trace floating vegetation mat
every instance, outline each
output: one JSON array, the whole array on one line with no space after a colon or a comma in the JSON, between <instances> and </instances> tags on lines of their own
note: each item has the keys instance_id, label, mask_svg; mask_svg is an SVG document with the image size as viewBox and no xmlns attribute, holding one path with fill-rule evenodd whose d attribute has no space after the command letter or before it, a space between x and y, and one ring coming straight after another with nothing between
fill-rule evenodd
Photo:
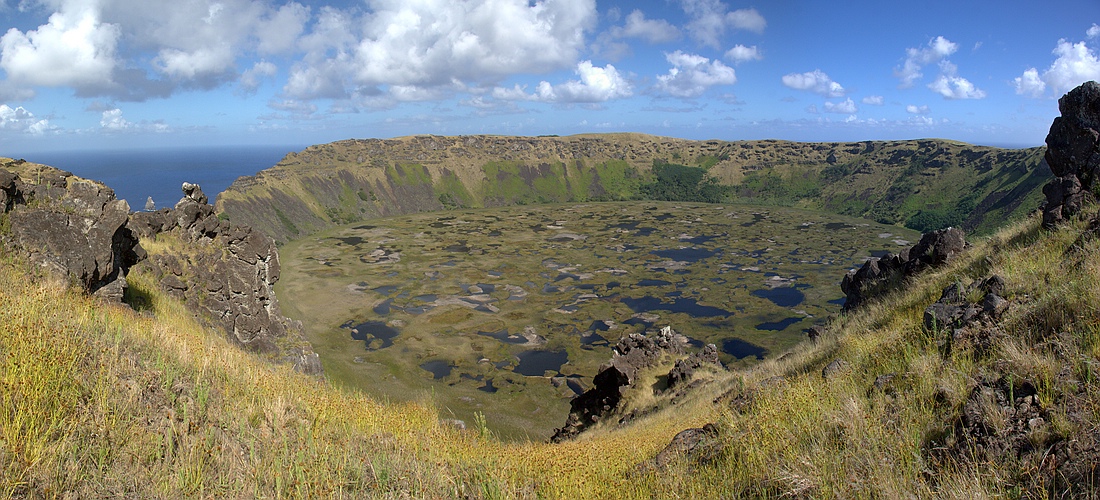
<instances>
[{"instance_id":1,"label":"floating vegetation mat","mask_svg":"<svg viewBox=\"0 0 1100 500\"><path fill-rule=\"evenodd\" d=\"M833 215L778 207L637 202L531 206L441 212L367 221L335 228L286 245L281 251L283 271L278 291L287 313L303 322L331 380L389 400L432 398L445 418L470 422L475 412L484 412L491 427L503 437L544 439L565 419L570 398L589 387L599 365L611 356L610 348L623 334L669 325L699 345L716 343L726 364L737 366L780 355L805 337L803 330L841 309L844 300L838 284L844 272L870 257L912 245L920 235L907 229Z\"/></svg>"}]
</instances>

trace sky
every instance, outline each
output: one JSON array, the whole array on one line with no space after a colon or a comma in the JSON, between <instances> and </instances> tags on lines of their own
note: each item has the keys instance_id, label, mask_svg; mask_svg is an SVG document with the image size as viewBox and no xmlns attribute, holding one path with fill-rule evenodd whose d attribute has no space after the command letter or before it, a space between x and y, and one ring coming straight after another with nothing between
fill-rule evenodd
<instances>
[{"instance_id":1,"label":"sky","mask_svg":"<svg viewBox=\"0 0 1100 500\"><path fill-rule=\"evenodd\" d=\"M359 1L163 0L0 0L0 157L45 150L117 149L168 146L313 144L352 138L383 138L421 134L457 135L472 134L526 135L633 132L692 139L832 141L888 140L936 137L997 146L1022 147L1041 145L1057 111L1057 98L1086 80L1100 80L1100 1L824 1L762 0L751 2L708 0L607 1L583 0L365 0Z\"/></svg>"}]
</instances>

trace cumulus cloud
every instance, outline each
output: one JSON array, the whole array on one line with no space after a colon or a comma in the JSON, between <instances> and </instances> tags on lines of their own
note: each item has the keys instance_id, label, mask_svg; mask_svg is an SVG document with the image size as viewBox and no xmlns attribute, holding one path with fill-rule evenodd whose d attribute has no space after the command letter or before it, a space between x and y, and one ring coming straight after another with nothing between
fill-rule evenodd
<instances>
[{"instance_id":1,"label":"cumulus cloud","mask_svg":"<svg viewBox=\"0 0 1100 500\"><path fill-rule=\"evenodd\" d=\"M743 62L763 59L762 55L756 46L747 47L743 45L738 44L725 53L725 58L737 64Z\"/></svg>"},{"instance_id":2,"label":"cumulus cloud","mask_svg":"<svg viewBox=\"0 0 1100 500\"><path fill-rule=\"evenodd\" d=\"M708 88L717 85L731 85L737 82L735 70L718 61L701 56L680 51L666 54L666 60L673 66L666 75L658 75L655 87L658 91L677 97L685 98L696 97L703 94Z\"/></svg>"},{"instance_id":3,"label":"cumulus cloud","mask_svg":"<svg viewBox=\"0 0 1100 500\"><path fill-rule=\"evenodd\" d=\"M828 97L842 97L846 94L846 90L838 83L834 81L825 73L816 68L814 71L805 73L791 73L782 77L782 81L785 86L793 89L813 92Z\"/></svg>"},{"instance_id":4,"label":"cumulus cloud","mask_svg":"<svg viewBox=\"0 0 1100 500\"><path fill-rule=\"evenodd\" d=\"M47 119L37 119L34 114L21 107L12 108L4 104L0 104L0 130L10 130L20 132L28 133L32 135L40 135L52 129Z\"/></svg>"},{"instance_id":5,"label":"cumulus cloud","mask_svg":"<svg viewBox=\"0 0 1100 500\"><path fill-rule=\"evenodd\" d=\"M884 104L884 97L879 95L874 95L870 96L866 96L860 101L864 104L880 106Z\"/></svg>"},{"instance_id":6,"label":"cumulus cloud","mask_svg":"<svg viewBox=\"0 0 1100 500\"><path fill-rule=\"evenodd\" d=\"M621 26L613 26L599 35L593 44L592 51L612 60L618 60L631 52L631 48L624 40L630 38L640 39L651 44L665 43L681 38L680 30L665 20L659 19L647 19L642 11L635 9L626 17L625 24ZM610 13L612 18L618 20L618 9L614 8Z\"/></svg>"},{"instance_id":7,"label":"cumulus cloud","mask_svg":"<svg viewBox=\"0 0 1100 500\"><path fill-rule=\"evenodd\" d=\"M10 29L0 39L0 65L12 81L22 85L55 87L66 86L80 87L89 86L101 86L109 82L116 64L115 53L121 31L117 25L102 22L97 11L92 6L67 6L49 17L48 23L25 33L14 28Z\"/></svg>"},{"instance_id":8,"label":"cumulus cloud","mask_svg":"<svg viewBox=\"0 0 1100 500\"><path fill-rule=\"evenodd\" d=\"M852 99L850 98L838 103L826 102L823 107L825 112L847 114L853 114L857 112L858 108Z\"/></svg>"},{"instance_id":9,"label":"cumulus cloud","mask_svg":"<svg viewBox=\"0 0 1100 500\"><path fill-rule=\"evenodd\" d=\"M263 79L272 77L277 74L277 65L266 61L258 61L249 69L242 73L239 82L241 87L245 90L250 92L256 90Z\"/></svg>"},{"instance_id":10,"label":"cumulus cloud","mask_svg":"<svg viewBox=\"0 0 1100 500\"><path fill-rule=\"evenodd\" d=\"M548 0L532 4L524 0L487 0L476 2L374 0L366 3L370 11L362 16L329 8L323 9L313 33L303 36L302 47L307 51L302 61L293 67L284 92L290 97L300 99L327 97L337 98L349 94L348 89L377 86L388 86L425 88L451 85L454 81L483 83L497 81L511 75L545 73L574 65L584 45L584 34L594 26L596 19L595 0Z\"/></svg>"},{"instance_id":11,"label":"cumulus cloud","mask_svg":"<svg viewBox=\"0 0 1100 500\"><path fill-rule=\"evenodd\" d=\"M119 131L129 129L133 127L133 124L122 117L122 113L121 109L116 108L103 111L100 123L102 128L111 131Z\"/></svg>"},{"instance_id":12,"label":"cumulus cloud","mask_svg":"<svg viewBox=\"0 0 1100 500\"><path fill-rule=\"evenodd\" d=\"M1041 75L1036 68L1030 68L1014 80L1017 94L1033 97L1041 97L1049 87L1056 96L1062 94L1087 81L1100 79L1100 56L1083 42L1072 43L1062 38L1052 52L1057 58ZM1095 24L1086 32L1089 38L1100 37L1100 26Z\"/></svg>"},{"instance_id":13,"label":"cumulus cloud","mask_svg":"<svg viewBox=\"0 0 1100 500\"><path fill-rule=\"evenodd\" d=\"M570 80L556 86L546 81L540 82L532 94L528 94L525 89L517 84L511 88L494 88L491 94L494 98L504 100L523 100L562 103L599 103L632 95L632 85L617 70L613 65L609 64L604 67L596 67L588 60L579 62L574 72L579 76L579 80Z\"/></svg>"},{"instance_id":14,"label":"cumulus cloud","mask_svg":"<svg viewBox=\"0 0 1100 500\"><path fill-rule=\"evenodd\" d=\"M0 67L9 75L7 80L26 88L70 86L79 97L110 97L116 100L140 101L155 97L167 97L178 89L214 87L238 78L238 62L249 55L284 54L297 50L298 39L310 17L310 9L296 2L275 6L263 0L196 0L184 2L148 2L137 0L40 0L35 8L54 9L47 23L26 32L11 28L0 40Z\"/></svg>"},{"instance_id":15,"label":"cumulus cloud","mask_svg":"<svg viewBox=\"0 0 1100 500\"><path fill-rule=\"evenodd\" d=\"M721 46L721 38L729 28L761 33L766 29L766 19L753 8L741 9L729 12L726 5L719 0L682 0L681 6L690 19L686 26L689 35L699 43L706 46L717 48Z\"/></svg>"},{"instance_id":16,"label":"cumulus cloud","mask_svg":"<svg viewBox=\"0 0 1100 500\"><path fill-rule=\"evenodd\" d=\"M923 115L929 113L929 108L927 105L923 105L919 106L910 104L906 106L906 112L912 114Z\"/></svg>"},{"instance_id":17,"label":"cumulus cloud","mask_svg":"<svg viewBox=\"0 0 1100 500\"><path fill-rule=\"evenodd\" d=\"M947 99L981 99L986 97L986 93L982 90L978 88L966 79L957 75L957 66L945 60L940 62L941 72L937 79L927 86L929 88L938 93Z\"/></svg>"},{"instance_id":18,"label":"cumulus cloud","mask_svg":"<svg viewBox=\"0 0 1100 500\"><path fill-rule=\"evenodd\" d=\"M618 38L638 38L651 43L661 43L673 41L680 37L680 30L664 20L646 19L643 13L639 10L634 10L628 15L624 26L612 28L611 32Z\"/></svg>"},{"instance_id":19,"label":"cumulus cloud","mask_svg":"<svg viewBox=\"0 0 1100 500\"><path fill-rule=\"evenodd\" d=\"M928 42L927 46L920 48L906 48L906 59L900 68L895 68L894 74L901 82L899 87L904 88L912 86L915 82L923 77L922 67L942 60L959 50L957 45L940 35Z\"/></svg>"}]
</instances>

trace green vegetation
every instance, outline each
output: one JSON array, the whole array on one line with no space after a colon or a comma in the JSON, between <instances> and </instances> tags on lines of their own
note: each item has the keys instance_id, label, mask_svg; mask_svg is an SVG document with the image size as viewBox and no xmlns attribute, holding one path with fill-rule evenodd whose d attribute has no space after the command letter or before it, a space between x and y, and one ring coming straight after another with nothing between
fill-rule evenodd
<instances>
[{"instance_id":1,"label":"green vegetation","mask_svg":"<svg viewBox=\"0 0 1100 500\"><path fill-rule=\"evenodd\" d=\"M650 183L642 185L640 190L641 198L660 201L674 201L720 203L728 197L728 187L719 185L716 179L707 175L707 169L700 167L694 167L676 164L655 160L652 169L654 179Z\"/></svg>"},{"instance_id":2,"label":"green vegetation","mask_svg":"<svg viewBox=\"0 0 1100 500\"><path fill-rule=\"evenodd\" d=\"M1007 150L941 140L887 141L852 143L798 143L782 141L687 141L634 134L609 134L542 138L485 136L451 137L424 136L387 140L344 141L311 147L286 159L268 172L233 187L219 196L219 211L231 214L235 221L261 229L282 244L334 224L378 216L406 214L452 208L639 199L752 203L767 206L786 206L823 211L927 230L954 224L973 234L991 234L1006 221L1022 219L1041 195L1040 187L1051 174L1041 162L1043 149ZM340 191L344 185L366 188L370 204L351 211L339 207L345 200ZM278 206L288 219L273 214L273 206Z\"/></svg>"}]
</instances>

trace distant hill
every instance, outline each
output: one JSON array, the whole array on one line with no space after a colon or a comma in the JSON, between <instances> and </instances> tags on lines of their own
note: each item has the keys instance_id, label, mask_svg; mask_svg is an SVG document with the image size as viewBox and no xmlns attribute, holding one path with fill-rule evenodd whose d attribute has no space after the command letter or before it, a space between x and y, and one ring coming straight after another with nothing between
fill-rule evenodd
<instances>
[{"instance_id":1,"label":"distant hill","mask_svg":"<svg viewBox=\"0 0 1100 500\"><path fill-rule=\"evenodd\" d=\"M924 231L955 225L972 232L987 233L1035 208L1042 197L1040 188L1052 175L1042 162L1044 148L1000 149L938 139L844 143L802 143L786 141L695 141L638 134L601 134L563 137L418 136L389 139L348 140L314 146L286 156L280 163L253 176L240 178L217 198L218 211L231 219L259 228L283 243L334 225L363 219L462 207L481 207L536 203L667 198L669 182L701 182L690 199L793 206L867 218Z\"/></svg>"}]
</instances>

